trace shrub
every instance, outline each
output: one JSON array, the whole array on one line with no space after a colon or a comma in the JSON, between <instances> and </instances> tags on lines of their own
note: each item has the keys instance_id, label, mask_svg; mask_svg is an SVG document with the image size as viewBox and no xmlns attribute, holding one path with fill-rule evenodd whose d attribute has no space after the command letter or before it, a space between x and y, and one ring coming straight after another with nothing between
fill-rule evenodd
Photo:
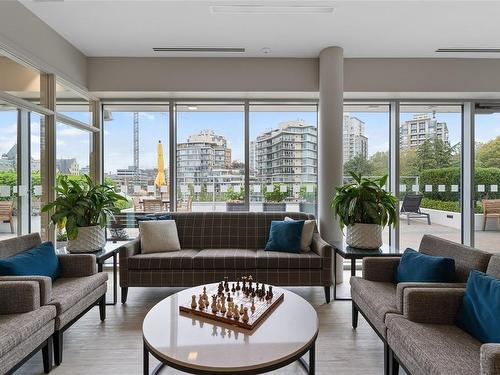
<instances>
[{"instance_id":1,"label":"shrub","mask_svg":"<svg viewBox=\"0 0 500 375\"><path fill-rule=\"evenodd\" d=\"M447 201L435 200L427 198L423 198L421 204L421 208L425 208L459 213L461 212L460 201ZM475 213L481 213L483 212L481 204L477 204L475 208Z\"/></svg>"}]
</instances>

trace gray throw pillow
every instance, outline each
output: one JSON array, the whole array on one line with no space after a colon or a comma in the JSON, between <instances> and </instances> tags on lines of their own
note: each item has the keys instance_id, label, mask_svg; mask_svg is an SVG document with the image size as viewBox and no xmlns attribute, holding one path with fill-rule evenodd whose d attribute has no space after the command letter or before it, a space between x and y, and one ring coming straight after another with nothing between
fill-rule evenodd
<instances>
[{"instance_id":1,"label":"gray throw pillow","mask_svg":"<svg viewBox=\"0 0 500 375\"><path fill-rule=\"evenodd\" d=\"M181 250L176 224L174 220L163 220L159 221L143 221L139 222L139 229L141 241L141 252L146 254L151 253L177 251Z\"/></svg>"},{"instance_id":2,"label":"gray throw pillow","mask_svg":"<svg viewBox=\"0 0 500 375\"><path fill-rule=\"evenodd\" d=\"M305 219L304 224L302 231L301 244L301 252L307 252L311 251L311 247L316 221L314 220L306 220ZM293 221L295 220L287 216L284 220L287 221Z\"/></svg>"}]
</instances>

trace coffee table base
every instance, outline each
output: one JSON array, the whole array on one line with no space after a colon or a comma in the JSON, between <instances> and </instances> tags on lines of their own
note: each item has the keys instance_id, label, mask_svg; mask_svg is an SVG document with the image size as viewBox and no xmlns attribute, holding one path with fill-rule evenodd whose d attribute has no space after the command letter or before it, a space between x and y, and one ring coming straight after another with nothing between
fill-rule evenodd
<instances>
[{"instance_id":1,"label":"coffee table base","mask_svg":"<svg viewBox=\"0 0 500 375\"><path fill-rule=\"evenodd\" d=\"M316 336L310 346L296 356L289 358L282 362L269 366L253 370L244 370L235 372L231 372L231 374L249 375L266 373L286 366L297 360L309 375L315 375L315 346ZM143 375L150 375L149 371L149 356L150 354L160 361L160 363L153 371L151 375L157 375L161 369L167 366L171 367L184 372L192 374L209 375L221 374L220 372L214 371L209 371L194 369L175 364L157 356L154 352L150 351L147 343L143 340ZM309 351L309 362L306 362L302 357Z\"/></svg>"}]
</instances>

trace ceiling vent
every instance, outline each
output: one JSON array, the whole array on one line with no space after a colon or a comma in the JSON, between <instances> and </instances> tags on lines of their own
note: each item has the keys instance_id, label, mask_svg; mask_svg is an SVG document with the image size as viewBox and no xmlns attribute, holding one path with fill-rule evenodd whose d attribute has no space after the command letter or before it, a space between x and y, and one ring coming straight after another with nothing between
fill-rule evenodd
<instances>
[{"instance_id":1,"label":"ceiling vent","mask_svg":"<svg viewBox=\"0 0 500 375\"><path fill-rule=\"evenodd\" d=\"M435 51L435 52L442 53L500 53L500 48L440 48Z\"/></svg>"},{"instance_id":2,"label":"ceiling vent","mask_svg":"<svg viewBox=\"0 0 500 375\"><path fill-rule=\"evenodd\" d=\"M159 52L192 52L225 53L244 53L246 48L224 47L155 47L152 51Z\"/></svg>"}]
</instances>

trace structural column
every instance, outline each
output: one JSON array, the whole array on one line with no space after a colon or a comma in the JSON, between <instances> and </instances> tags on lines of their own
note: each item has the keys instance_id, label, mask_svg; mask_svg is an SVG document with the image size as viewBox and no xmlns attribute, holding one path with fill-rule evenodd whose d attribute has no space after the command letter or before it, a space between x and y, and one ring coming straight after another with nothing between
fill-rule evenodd
<instances>
[{"instance_id":1,"label":"structural column","mask_svg":"<svg viewBox=\"0 0 500 375\"><path fill-rule=\"evenodd\" d=\"M343 49L339 47L328 47L321 51L319 58L319 113L318 136L318 195L319 229L322 237L328 241L342 241L342 235L337 221L330 206L330 202L334 194L335 188L342 184L343 172ZM342 257L337 260L336 283L342 282Z\"/></svg>"}]
</instances>

